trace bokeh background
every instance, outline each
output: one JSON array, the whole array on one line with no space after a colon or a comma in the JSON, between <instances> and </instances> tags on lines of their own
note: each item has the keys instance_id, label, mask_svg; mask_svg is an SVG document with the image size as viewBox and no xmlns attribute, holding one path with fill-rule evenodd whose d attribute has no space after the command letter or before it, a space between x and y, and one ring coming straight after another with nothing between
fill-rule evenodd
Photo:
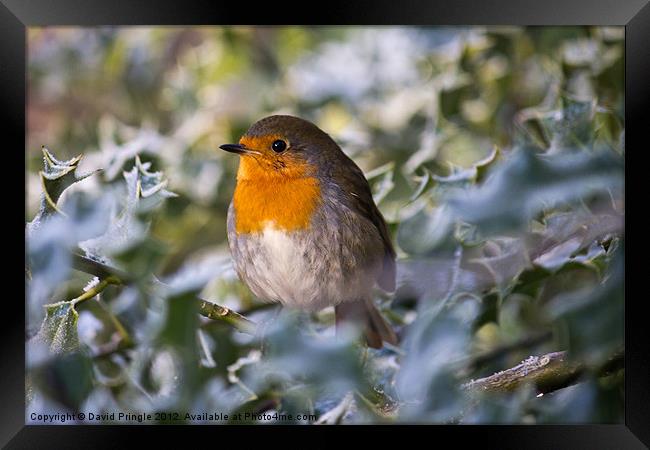
<instances>
[{"instance_id":1,"label":"bokeh background","mask_svg":"<svg viewBox=\"0 0 650 450\"><path fill-rule=\"evenodd\" d=\"M125 27L117 28L30 28L28 35L28 105L26 222L30 222L28 290L28 411L262 411L314 413L322 422L418 421L452 423L622 422L623 418L623 370L603 372L603 366L622 351L624 88L624 29L620 27ZM236 142L252 122L273 113L297 115L312 121L331 135L367 174L377 203L390 226L399 255L399 290L394 298L379 294L377 299L404 339L401 348L361 351L352 339L331 342L332 312L267 319L273 313L240 284L231 268L225 233L226 213L234 187L238 158L217 149L220 144ZM534 385L479 398L461 387L462 383L513 366L528 356L561 350L587 367L583 382L538 398ZM74 270L65 253L77 245L90 257L137 274L133 284L109 287L92 301L79 303L73 323L49 325L43 305L77 298L93 276ZM43 145L62 163L82 153L78 174L102 170L66 189L58 202L68 222L34 220L43 206ZM269 324L265 338L245 336L222 322L201 318L181 299L190 292ZM143 285L148 273L170 281L177 291L157 297ZM143 213L133 205L149 195L133 196L135 178L150 189L157 202Z\"/></svg>"}]
</instances>

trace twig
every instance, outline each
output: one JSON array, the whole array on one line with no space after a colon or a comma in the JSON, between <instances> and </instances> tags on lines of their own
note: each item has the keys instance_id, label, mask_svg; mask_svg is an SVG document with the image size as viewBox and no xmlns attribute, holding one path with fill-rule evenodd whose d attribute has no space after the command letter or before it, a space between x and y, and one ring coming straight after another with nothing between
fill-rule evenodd
<instances>
[{"instance_id":1,"label":"twig","mask_svg":"<svg viewBox=\"0 0 650 450\"><path fill-rule=\"evenodd\" d=\"M566 359L566 352L553 352L540 357L532 356L512 368L494 374L488 377L471 381L463 385L463 388L471 390L494 391L511 391L524 384L533 383L542 394L571 384L577 379L583 370L580 365L568 363Z\"/></svg>"},{"instance_id":2,"label":"twig","mask_svg":"<svg viewBox=\"0 0 650 450\"><path fill-rule=\"evenodd\" d=\"M236 328L240 331L249 334L254 334L256 329L256 324L242 315L226 307L198 298L199 304L199 313L203 316L213 320L219 320L227 323Z\"/></svg>"},{"instance_id":3,"label":"twig","mask_svg":"<svg viewBox=\"0 0 650 450\"><path fill-rule=\"evenodd\" d=\"M110 276L114 276L119 280L122 285L132 281L128 273L116 268L107 265L100 262L81 255L73 251L72 256L73 260L72 265L74 269L102 278L106 278Z\"/></svg>"},{"instance_id":4,"label":"twig","mask_svg":"<svg viewBox=\"0 0 650 450\"><path fill-rule=\"evenodd\" d=\"M75 298L71 302L71 306L75 306L79 303L92 298L101 293L108 285L113 284L119 284L119 280L113 276L108 276L97 283L96 285L89 289L81 295Z\"/></svg>"},{"instance_id":5,"label":"twig","mask_svg":"<svg viewBox=\"0 0 650 450\"><path fill-rule=\"evenodd\" d=\"M207 318L224 322L247 334L255 334L256 324L242 315L228 308L197 297L197 302L199 302L199 313ZM77 253L73 253L73 267L77 270L97 276L106 280L110 279L112 284L125 284L133 280L131 276L125 272L121 270L92 259L88 258ZM166 286L163 282L157 281L159 285Z\"/></svg>"},{"instance_id":6,"label":"twig","mask_svg":"<svg viewBox=\"0 0 650 450\"><path fill-rule=\"evenodd\" d=\"M108 317L110 321L113 325L120 337L117 345L123 347L131 347L134 343L130 335L124 326L114 314L110 310L104 302L98 297L98 305L104 312Z\"/></svg>"},{"instance_id":7,"label":"twig","mask_svg":"<svg viewBox=\"0 0 650 450\"><path fill-rule=\"evenodd\" d=\"M126 350L134 348L135 344L132 340L126 341L122 339L117 340L112 340L96 349L97 350L92 353L92 357L96 359L101 358L105 358L109 357L114 354Z\"/></svg>"},{"instance_id":8,"label":"twig","mask_svg":"<svg viewBox=\"0 0 650 450\"><path fill-rule=\"evenodd\" d=\"M539 357L533 355L514 367L477 380L473 380L462 385L463 389L474 391L502 392L511 391L525 384L533 384L539 393L543 394L563 388L578 382L588 368L583 364L568 360L566 351L548 353ZM602 366L593 371L599 376L604 376L621 368L624 355L622 351L614 355Z\"/></svg>"},{"instance_id":9,"label":"twig","mask_svg":"<svg viewBox=\"0 0 650 450\"><path fill-rule=\"evenodd\" d=\"M110 353L127 348L131 348L134 344L129 334L119 320L113 315L98 297L98 303L101 309L108 315L109 319L117 331L120 337L118 341L109 343L109 348L100 350L99 354L102 354L106 352ZM115 275L108 275L98 281L98 283L93 286L81 295L70 301L72 307L73 307L80 303L90 299L98 295L106 289L110 284L117 285L121 284L121 282Z\"/></svg>"}]
</instances>

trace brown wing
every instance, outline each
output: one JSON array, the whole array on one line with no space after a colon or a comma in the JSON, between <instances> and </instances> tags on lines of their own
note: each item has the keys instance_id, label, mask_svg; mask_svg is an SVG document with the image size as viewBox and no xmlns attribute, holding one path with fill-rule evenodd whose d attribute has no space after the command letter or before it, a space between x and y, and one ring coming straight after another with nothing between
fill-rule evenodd
<instances>
[{"instance_id":1,"label":"brown wing","mask_svg":"<svg viewBox=\"0 0 650 450\"><path fill-rule=\"evenodd\" d=\"M374 224L379 232L384 245L384 255L383 268L377 279L378 285L386 291L391 292L395 290L396 269L395 260L395 251L389 235L387 226L381 213L374 202L369 185L361 169L349 158L341 151L341 156L346 159L341 164L337 165L337 169L333 175L338 185L342 188L346 190L346 198L351 202L351 206Z\"/></svg>"}]
</instances>

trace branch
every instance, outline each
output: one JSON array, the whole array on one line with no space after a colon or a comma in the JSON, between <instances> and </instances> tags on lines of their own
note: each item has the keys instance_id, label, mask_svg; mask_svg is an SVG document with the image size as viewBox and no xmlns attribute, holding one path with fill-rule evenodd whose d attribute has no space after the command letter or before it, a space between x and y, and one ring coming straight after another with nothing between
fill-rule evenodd
<instances>
[{"instance_id":1,"label":"branch","mask_svg":"<svg viewBox=\"0 0 650 450\"><path fill-rule=\"evenodd\" d=\"M242 315L228 308L197 297L197 301L199 304L199 313L203 316L213 320L218 320L226 323L244 333L251 334L255 334L256 324ZM129 274L121 270L73 252L73 261L72 266L77 270L94 275L107 280L110 279L112 284L125 284L134 280ZM165 286L162 282L155 280L156 283Z\"/></svg>"},{"instance_id":2,"label":"branch","mask_svg":"<svg viewBox=\"0 0 650 450\"><path fill-rule=\"evenodd\" d=\"M113 276L108 276L100 280L96 285L89 289L81 295L75 298L71 301L71 305L73 306L84 301L92 298L101 293L108 285L113 284L120 284L119 280Z\"/></svg>"},{"instance_id":3,"label":"branch","mask_svg":"<svg viewBox=\"0 0 650 450\"><path fill-rule=\"evenodd\" d=\"M463 389L474 391L505 392L511 391L526 384L533 384L540 394L548 393L578 383L588 368L583 364L569 361L565 351L549 353L539 357L535 356L530 357L514 367L477 380L473 380L462 385ZM605 376L623 367L624 354L622 351L609 358L607 362L594 371L598 376Z\"/></svg>"},{"instance_id":4,"label":"branch","mask_svg":"<svg viewBox=\"0 0 650 450\"><path fill-rule=\"evenodd\" d=\"M244 333L251 334L255 334L256 324L242 315L226 307L198 298L199 304L199 313L203 316L213 320L219 320L227 323Z\"/></svg>"},{"instance_id":5,"label":"branch","mask_svg":"<svg viewBox=\"0 0 650 450\"><path fill-rule=\"evenodd\" d=\"M120 284L125 284L133 281L128 273L116 268L107 265L95 260L83 256L76 252L72 252L73 261L72 262L72 267L77 270L96 276L101 279L111 276L115 277L119 280Z\"/></svg>"}]
</instances>

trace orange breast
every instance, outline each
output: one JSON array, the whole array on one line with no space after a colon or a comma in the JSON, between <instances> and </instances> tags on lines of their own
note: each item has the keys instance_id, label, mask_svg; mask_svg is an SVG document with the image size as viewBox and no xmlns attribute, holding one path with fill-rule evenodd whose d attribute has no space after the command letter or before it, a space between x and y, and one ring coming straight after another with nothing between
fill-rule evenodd
<instances>
[{"instance_id":1,"label":"orange breast","mask_svg":"<svg viewBox=\"0 0 650 450\"><path fill-rule=\"evenodd\" d=\"M279 172L259 164L250 157L242 157L240 163L233 201L235 212L235 227L237 234L247 234L260 232L266 227L270 225L280 230L291 231L309 228L312 217L321 200L321 192L318 180L314 177L307 175L307 167L291 163L290 169Z\"/></svg>"}]
</instances>

